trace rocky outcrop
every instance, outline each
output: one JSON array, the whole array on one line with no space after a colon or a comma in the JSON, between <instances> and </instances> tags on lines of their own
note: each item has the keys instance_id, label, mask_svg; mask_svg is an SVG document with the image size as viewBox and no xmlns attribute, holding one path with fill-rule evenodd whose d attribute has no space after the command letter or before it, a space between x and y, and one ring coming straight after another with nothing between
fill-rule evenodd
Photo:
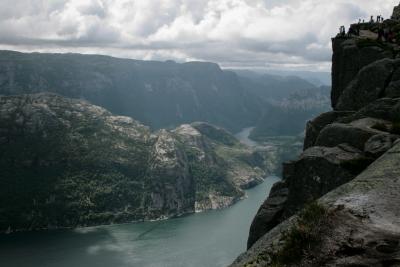
<instances>
[{"instance_id":1,"label":"rocky outcrop","mask_svg":"<svg viewBox=\"0 0 400 267\"><path fill-rule=\"evenodd\" d=\"M172 131L162 130L152 133L149 128L128 117L116 116L104 109L81 100L71 99L54 94L43 93L39 94L0 97L0 197L1 203L0 214L0 232L70 227L168 218L197 211L222 208L232 204L244 196L243 185L254 185L260 183L268 171L262 163L256 162L249 163L246 159L259 152L240 144L232 135L221 129L206 123L195 123L191 125L183 125Z\"/></svg>"},{"instance_id":2,"label":"rocky outcrop","mask_svg":"<svg viewBox=\"0 0 400 267\"><path fill-rule=\"evenodd\" d=\"M365 168L372 160L365 156L363 152L347 145L340 145L335 147L321 147L315 146L305 150L298 160L285 164L283 173L284 181L277 185L276 191L272 190L268 199L264 202L252 223L249 236L248 243L249 248L263 235L280 223L294 214L307 203L316 199L327 193L333 189L351 180ZM284 196L281 194L285 192Z\"/></svg>"},{"instance_id":3,"label":"rocky outcrop","mask_svg":"<svg viewBox=\"0 0 400 267\"><path fill-rule=\"evenodd\" d=\"M311 224L317 226L307 230L318 232L319 239L306 250L307 255L303 255L296 261L289 262L284 266L396 266L400 263L399 259L400 253L400 213L398 206L400 199L400 170L398 166L400 162L400 145L396 145L383 156L370 165L365 171L350 182L325 195L318 202L326 212L326 218L322 220L315 215L311 220L321 220L320 224ZM299 225L296 221L298 217L294 216L266 234L261 238L246 252L240 256L231 266L235 267L244 266L277 266L276 256L282 247L290 249L285 243L289 239L287 234L298 230Z\"/></svg>"},{"instance_id":4,"label":"rocky outcrop","mask_svg":"<svg viewBox=\"0 0 400 267\"><path fill-rule=\"evenodd\" d=\"M330 111L322 114L312 120L307 122L306 129L306 133L304 141L304 150L305 150L310 147L314 146L317 139L321 130L338 119L338 118L346 116L351 114L353 112L351 112Z\"/></svg>"},{"instance_id":5,"label":"rocky outcrop","mask_svg":"<svg viewBox=\"0 0 400 267\"><path fill-rule=\"evenodd\" d=\"M400 236L399 211L396 207L400 204L400 182L399 178L400 148L400 101L399 97L400 72L398 59L394 59L399 50L398 45L379 42L363 35L355 37L338 37L333 39L333 58L332 75L333 79L332 104L334 111L323 114L308 123L303 153L297 160L284 164L283 179L270 194L259 210L253 221L248 241L248 251L239 257L232 266L399 266L400 246L398 240ZM380 25L368 24L361 25L363 30L376 31ZM382 25L397 31L398 22L390 21Z\"/></svg>"},{"instance_id":6,"label":"rocky outcrop","mask_svg":"<svg viewBox=\"0 0 400 267\"><path fill-rule=\"evenodd\" d=\"M395 6L393 10L392 17L391 15L391 19L396 20L400 20L400 5L396 6Z\"/></svg>"},{"instance_id":7,"label":"rocky outcrop","mask_svg":"<svg viewBox=\"0 0 400 267\"><path fill-rule=\"evenodd\" d=\"M333 46L332 71L332 88L331 95L332 107L335 109L338 103L338 101L343 92L350 83L359 72L363 68L368 65L379 60L389 58L394 58L393 51L384 49L378 44L373 43L367 46L360 46L357 39L345 38L335 38L332 40Z\"/></svg>"},{"instance_id":8,"label":"rocky outcrop","mask_svg":"<svg viewBox=\"0 0 400 267\"><path fill-rule=\"evenodd\" d=\"M357 110L385 95L385 90L389 83L393 83L392 78L393 73L400 65L400 60L383 59L372 63L362 68L355 78L343 90L338 99L335 109L340 110Z\"/></svg>"}]
</instances>

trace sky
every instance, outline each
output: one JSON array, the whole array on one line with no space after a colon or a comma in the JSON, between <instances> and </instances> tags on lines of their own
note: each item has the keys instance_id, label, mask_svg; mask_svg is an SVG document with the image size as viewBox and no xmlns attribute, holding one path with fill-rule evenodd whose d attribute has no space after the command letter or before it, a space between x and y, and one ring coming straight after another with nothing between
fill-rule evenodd
<instances>
[{"instance_id":1,"label":"sky","mask_svg":"<svg viewBox=\"0 0 400 267\"><path fill-rule=\"evenodd\" d=\"M0 0L0 49L30 52L69 52L99 54L146 60L173 60L180 62L199 60L219 63L224 68L270 69L293 70L330 71L331 61L331 37L337 33L340 26L356 22L360 18L368 20L371 15L381 15L385 18L390 17L394 6L400 4L398 0L252 0Z\"/></svg>"}]
</instances>

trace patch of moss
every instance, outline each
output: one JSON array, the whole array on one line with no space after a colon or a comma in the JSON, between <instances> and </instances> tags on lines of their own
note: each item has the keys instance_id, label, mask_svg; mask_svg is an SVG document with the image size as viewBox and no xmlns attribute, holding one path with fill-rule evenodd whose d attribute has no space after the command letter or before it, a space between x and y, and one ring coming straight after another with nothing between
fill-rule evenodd
<instances>
[{"instance_id":1,"label":"patch of moss","mask_svg":"<svg viewBox=\"0 0 400 267\"><path fill-rule=\"evenodd\" d=\"M279 250L272 255L270 255L271 261L271 266L283 266L297 263L311 254L314 249L320 245L321 241L321 233L326 225L328 213L327 208L316 202L307 205L299 215L299 217L295 224L287 231L283 233L281 240L284 244Z\"/></svg>"}]
</instances>

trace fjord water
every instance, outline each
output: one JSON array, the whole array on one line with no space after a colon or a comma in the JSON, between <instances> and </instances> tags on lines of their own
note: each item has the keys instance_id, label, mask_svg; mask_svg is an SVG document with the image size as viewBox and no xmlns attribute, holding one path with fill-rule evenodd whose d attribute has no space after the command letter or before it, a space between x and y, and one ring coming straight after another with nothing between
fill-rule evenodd
<instances>
[{"instance_id":1,"label":"fjord water","mask_svg":"<svg viewBox=\"0 0 400 267\"><path fill-rule=\"evenodd\" d=\"M84 228L65 231L51 231L36 233L22 233L0 236L0 266L9 267L25 267L29 266L56 267L149 267L221 267L231 263L239 254L245 250L249 227L252 219L260 205L266 197L271 187L279 178L269 176L263 184L247 191L248 198L224 210L204 212L179 218L162 221Z\"/></svg>"},{"instance_id":2,"label":"fjord water","mask_svg":"<svg viewBox=\"0 0 400 267\"><path fill-rule=\"evenodd\" d=\"M50 231L31 233L19 233L0 236L0 266L9 267L128 267L221 267L230 264L240 253L245 251L249 228L252 220L257 210L268 194L273 184L278 181L278 177L269 177L261 185L246 191L247 198L226 209L194 214L179 218L162 221L82 228L74 230ZM241 142L251 146L258 145L248 138L251 128L246 128L236 135Z\"/></svg>"}]
</instances>

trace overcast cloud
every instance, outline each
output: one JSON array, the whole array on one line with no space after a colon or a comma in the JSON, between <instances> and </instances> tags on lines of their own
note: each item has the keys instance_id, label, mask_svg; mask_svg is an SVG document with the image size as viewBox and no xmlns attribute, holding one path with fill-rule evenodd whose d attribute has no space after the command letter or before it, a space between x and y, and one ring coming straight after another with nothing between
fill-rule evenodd
<instances>
[{"instance_id":1,"label":"overcast cloud","mask_svg":"<svg viewBox=\"0 0 400 267\"><path fill-rule=\"evenodd\" d=\"M97 53L122 57L150 60L164 60L171 59L179 61L199 60L216 62L225 67L231 67L324 70L330 70L331 47L330 38L337 32L340 25L347 25L361 18L367 19L371 15L382 15L386 18L390 16L393 8L400 1L390 0L302 0L119 0L0 0L0 49L24 51Z\"/></svg>"}]
</instances>

